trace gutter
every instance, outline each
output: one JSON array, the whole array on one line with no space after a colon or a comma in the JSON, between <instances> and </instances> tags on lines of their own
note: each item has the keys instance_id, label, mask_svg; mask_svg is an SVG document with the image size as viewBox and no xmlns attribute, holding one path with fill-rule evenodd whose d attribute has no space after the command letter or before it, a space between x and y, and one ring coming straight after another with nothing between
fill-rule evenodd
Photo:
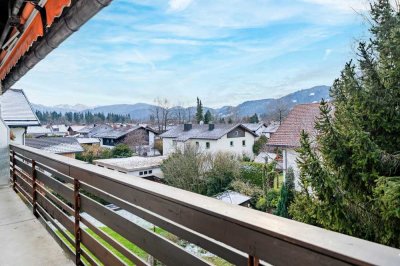
<instances>
[{"instance_id":1,"label":"gutter","mask_svg":"<svg viewBox=\"0 0 400 266\"><path fill-rule=\"evenodd\" d=\"M44 58L59 45L75 32L84 24L102 9L106 6L110 4L112 0L81 0L75 2L70 8L64 11L65 13L61 15L57 21L51 26L43 37L35 42L32 46L6 76L3 82L3 89L4 91L10 88L23 76L39 62Z\"/></svg>"}]
</instances>

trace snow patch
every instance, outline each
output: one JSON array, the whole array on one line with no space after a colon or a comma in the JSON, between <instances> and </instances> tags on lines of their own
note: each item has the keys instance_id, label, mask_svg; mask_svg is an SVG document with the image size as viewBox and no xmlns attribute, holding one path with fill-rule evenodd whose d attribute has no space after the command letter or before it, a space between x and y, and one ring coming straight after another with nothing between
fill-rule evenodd
<instances>
[{"instance_id":1,"label":"snow patch","mask_svg":"<svg viewBox=\"0 0 400 266\"><path fill-rule=\"evenodd\" d=\"M296 103L298 101L296 100L292 100L293 103Z\"/></svg>"},{"instance_id":2,"label":"snow patch","mask_svg":"<svg viewBox=\"0 0 400 266\"><path fill-rule=\"evenodd\" d=\"M313 92L308 95L310 96L314 96L316 94L314 93Z\"/></svg>"}]
</instances>

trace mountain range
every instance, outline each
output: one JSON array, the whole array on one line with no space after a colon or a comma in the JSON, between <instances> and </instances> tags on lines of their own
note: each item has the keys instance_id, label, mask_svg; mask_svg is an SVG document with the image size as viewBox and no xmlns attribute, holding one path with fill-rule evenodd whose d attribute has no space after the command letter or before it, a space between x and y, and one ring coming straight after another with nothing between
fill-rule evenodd
<instances>
[{"instance_id":1,"label":"mountain range","mask_svg":"<svg viewBox=\"0 0 400 266\"><path fill-rule=\"evenodd\" d=\"M329 101L329 86L321 85L306 89L296 91L280 98L275 99L271 98L265 99L246 101L236 106L224 106L220 108L212 108L204 107L205 111L210 110L215 116L222 117L227 117L233 115L240 117L250 116L256 113L259 115L263 115L267 116L279 109L289 110L295 105L300 104L318 102L323 98ZM111 113L125 115L130 115L132 119L142 121L148 120L150 117L155 107L154 105L143 103L137 103L135 104L120 104L101 106L91 108L82 104L72 105L67 104L52 106L46 106L38 104L32 104L33 108L43 112L47 111L51 112L54 111L63 113L68 112L83 112L102 113L106 114ZM189 107L184 109L194 115L196 107ZM181 107L175 107L172 109L177 109Z\"/></svg>"}]
</instances>

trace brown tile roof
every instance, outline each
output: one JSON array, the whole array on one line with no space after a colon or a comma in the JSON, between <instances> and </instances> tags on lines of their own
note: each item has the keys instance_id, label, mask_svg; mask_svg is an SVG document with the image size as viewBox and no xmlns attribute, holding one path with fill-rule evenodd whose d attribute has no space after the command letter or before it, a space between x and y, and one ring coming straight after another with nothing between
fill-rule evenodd
<instances>
[{"instance_id":1,"label":"brown tile roof","mask_svg":"<svg viewBox=\"0 0 400 266\"><path fill-rule=\"evenodd\" d=\"M314 136L316 131L314 127L316 119L319 116L320 112L319 108L320 104L318 103L314 103L312 104L300 104L295 106L290 112L287 117L282 123L278 130L273 134L269 140L267 145L270 146L298 147L300 146L300 139L301 131L304 130Z\"/></svg>"}]
</instances>

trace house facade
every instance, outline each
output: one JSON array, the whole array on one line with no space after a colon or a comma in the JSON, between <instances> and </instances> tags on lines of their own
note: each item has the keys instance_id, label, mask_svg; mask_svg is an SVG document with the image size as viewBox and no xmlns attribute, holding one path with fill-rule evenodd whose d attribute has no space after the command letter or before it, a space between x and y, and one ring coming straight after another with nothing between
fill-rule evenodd
<instances>
[{"instance_id":1,"label":"house facade","mask_svg":"<svg viewBox=\"0 0 400 266\"><path fill-rule=\"evenodd\" d=\"M131 176L134 176L155 181L163 181L164 176L161 170L161 163L167 158L164 156L146 157L136 156L126 158L122 158L106 159L96 160L92 163L100 167L105 168L127 174Z\"/></svg>"},{"instance_id":2,"label":"house facade","mask_svg":"<svg viewBox=\"0 0 400 266\"><path fill-rule=\"evenodd\" d=\"M103 147L112 148L117 145L121 143L127 142L131 142L130 146L145 146L150 148L150 149L154 147L155 137L157 133L153 129L143 126L124 126L117 128L109 128L108 130L104 130L98 133L92 134L92 137L100 139L100 145Z\"/></svg>"},{"instance_id":3,"label":"house facade","mask_svg":"<svg viewBox=\"0 0 400 266\"><path fill-rule=\"evenodd\" d=\"M270 138L267 144L268 148L278 148L282 150L282 154L283 160L282 165L282 169L285 177L289 168L293 169L295 176L295 188L300 190L299 181L300 172L297 164L298 154L297 150L300 146L300 140L302 129L309 134L312 139L316 136L315 122L320 113L319 107L319 103L314 103L312 104L303 104L297 105L293 108L277 130Z\"/></svg>"},{"instance_id":4,"label":"house facade","mask_svg":"<svg viewBox=\"0 0 400 266\"><path fill-rule=\"evenodd\" d=\"M9 127L10 131L9 133L11 141L12 142L23 145L25 142L25 138L28 127L33 126L40 126L40 122L37 117L30 103L23 90L15 89L8 89L4 94L0 95L0 108L2 118L5 124Z\"/></svg>"},{"instance_id":5,"label":"house facade","mask_svg":"<svg viewBox=\"0 0 400 266\"><path fill-rule=\"evenodd\" d=\"M253 159L253 148L254 142L257 137L257 135L241 124L235 125L230 125L220 124L216 125L212 124L206 125L199 125L185 124L183 125L179 125L168 131L160 135L163 141L163 154L168 155L177 150L182 150L187 145L192 145L196 147L201 151L213 153L220 152L230 152L239 155L246 155Z\"/></svg>"}]
</instances>

